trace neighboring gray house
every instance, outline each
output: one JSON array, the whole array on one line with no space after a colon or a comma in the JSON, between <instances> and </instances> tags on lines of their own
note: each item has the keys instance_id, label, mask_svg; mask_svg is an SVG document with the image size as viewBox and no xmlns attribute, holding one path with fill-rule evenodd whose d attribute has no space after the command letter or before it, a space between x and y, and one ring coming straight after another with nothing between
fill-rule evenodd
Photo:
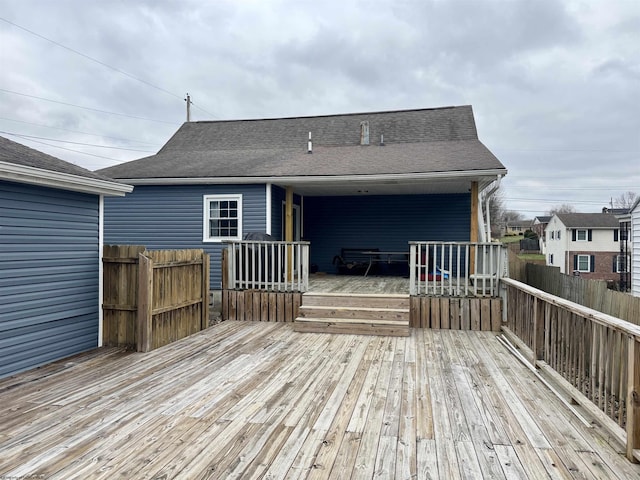
<instances>
[{"instance_id":1,"label":"neighboring gray house","mask_svg":"<svg viewBox=\"0 0 640 480\"><path fill-rule=\"evenodd\" d=\"M99 346L101 342L101 264L103 196L124 196L132 190L131 186L122 184L5 138L0 139L0 378Z\"/></svg>"},{"instance_id":2,"label":"neighboring gray house","mask_svg":"<svg viewBox=\"0 0 640 480\"><path fill-rule=\"evenodd\" d=\"M105 240L109 243L143 244L150 248L202 248L211 254L211 288L218 289L221 281L220 254L226 239L240 239L248 232L268 233L277 239L297 240L302 239L310 241L310 261L319 271L334 272L333 258L344 248L408 251L408 242L417 240L470 241L486 240L487 214L484 200L507 169L479 140L471 106L456 107L291 118L227 121L206 121L185 123L156 155L104 169L99 173L135 186L135 191L125 198L113 198L105 202ZM286 238L285 206L293 208L290 238Z\"/></svg>"}]
</instances>

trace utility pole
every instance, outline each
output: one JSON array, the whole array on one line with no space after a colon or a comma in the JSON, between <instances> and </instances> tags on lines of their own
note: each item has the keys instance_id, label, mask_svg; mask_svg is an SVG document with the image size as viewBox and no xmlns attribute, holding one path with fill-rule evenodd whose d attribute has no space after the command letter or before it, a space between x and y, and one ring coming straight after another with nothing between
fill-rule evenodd
<instances>
[{"instance_id":1,"label":"utility pole","mask_svg":"<svg viewBox=\"0 0 640 480\"><path fill-rule=\"evenodd\" d=\"M192 103L190 97L190 96L187 92L185 100L186 102L186 121L189 122L190 122L190 107Z\"/></svg>"}]
</instances>

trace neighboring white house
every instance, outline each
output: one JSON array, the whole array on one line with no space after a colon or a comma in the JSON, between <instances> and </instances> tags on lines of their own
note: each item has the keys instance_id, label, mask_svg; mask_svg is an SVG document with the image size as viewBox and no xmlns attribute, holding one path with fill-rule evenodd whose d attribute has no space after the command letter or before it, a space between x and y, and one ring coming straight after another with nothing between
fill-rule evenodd
<instances>
[{"instance_id":1,"label":"neighboring white house","mask_svg":"<svg viewBox=\"0 0 640 480\"><path fill-rule=\"evenodd\" d=\"M631 254L631 291L634 296L640 296L640 198L637 199L631 210L631 230L630 234Z\"/></svg>"},{"instance_id":2,"label":"neighboring white house","mask_svg":"<svg viewBox=\"0 0 640 480\"><path fill-rule=\"evenodd\" d=\"M613 214L597 213L571 213L567 214L557 214L552 217L546 228L546 261L547 265L559 267L562 273L579 275L594 279L617 281L619 277L620 265L624 265L619 254L619 221Z\"/></svg>"}]
</instances>

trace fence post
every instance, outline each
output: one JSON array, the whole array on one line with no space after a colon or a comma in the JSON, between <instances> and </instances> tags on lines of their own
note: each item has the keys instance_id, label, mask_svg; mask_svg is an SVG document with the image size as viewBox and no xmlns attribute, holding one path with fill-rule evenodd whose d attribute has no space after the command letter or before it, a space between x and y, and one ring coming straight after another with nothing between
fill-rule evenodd
<instances>
[{"instance_id":1,"label":"fence post","mask_svg":"<svg viewBox=\"0 0 640 480\"><path fill-rule=\"evenodd\" d=\"M137 351L142 352L147 352L151 350L152 328L153 292L153 260L147 257L143 253L139 253L138 278L138 288L137 339Z\"/></svg>"},{"instance_id":2,"label":"fence post","mask_svg":"<svg viewBox=\"0 0 640 480\"><path fill-rule=\"evenodd\" d=\"M203 253L202 258L202 297L203 301L202 310L201 329L207 328L209 324L209 295L210 285L209 281L210 277L210 257L207 253Z\"/></svg>"},{"instance_id":3,"label":"fence post","mask_svg":"<svg viewBox=\"0 0 640 480\"><path fill-rule=\"evenodd\" d=\"M626 427L627 436L626 455L630 461L637 463L638 461L634 454L634 450L640 449L640 342L633 336L628 336L628 387Z\"/></svg>"}]
</instances>

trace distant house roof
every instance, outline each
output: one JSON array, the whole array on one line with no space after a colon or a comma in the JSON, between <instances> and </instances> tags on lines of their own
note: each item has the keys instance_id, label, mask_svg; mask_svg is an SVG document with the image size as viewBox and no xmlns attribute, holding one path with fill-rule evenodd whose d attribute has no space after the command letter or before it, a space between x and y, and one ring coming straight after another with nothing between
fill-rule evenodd
<instances>
[{"instance_id":1,"label":"distant house roof","mask_svg":"<svg viewBox=\"0 0 640 480\"><path fill-rule=\"evenodd\" d=\"M568 228L587 228L596 229L600 228L607 229L619 227L619 221L613 214L599 213L568 213L566 214L558 214L556 215L563 224Z\"/></svg>"},{"instance_id":2,"label":"distant house roof","mask_svg":"<svg viewBox=\"0 0 640 480\"><path fill-rule=\"evenodd\" d=\"M168 179L317 177L337 177L355 175L394 175L435 174L443 172L485 172L489 175L506 174L505 166L479 141L471 106L273 119L221 121L206 121L185 123L156 155L100 170L101 174L135 183L136 179ZM368 129L369 145L362 145L363 123ZM308 153L309 132L311 133L312 153Z\"/></svg>"},{"instance_id":3,"label":"distant house roof","mask_svg":"<svg viewBox=\"0 0 640 480\"><path fill-rule=\"evenodd\" d=\"M549 223L550 219L551 221L552 216L536 216L534 219L534 223L540 224L544 224Z\"/></svg>"},{"instance_id":4,"label":"distant house roof","mask_svg":"<svg viewBox=\"0 0 640 480\"><path fill-rule=\"evenodd\" d=\"M628 208L615 208L603 207L602 209L602 213L605 213L617 215L625 215L629 213L630 209Z\"/></svg>"},{"instance_id":5,"label":"distant house roof","mask_svg":"<svg viewBox=\"0 0 640 480\"><path fill-rule=\"evenodd\" d=\"M0 179L19 182L98 194L122 195L133 190L131 186L116 182L112 179L88 170L21 144L0 136Z\"/></svg>"},{"instance_id":6,"label":"distant house roof","mask_svg":"<svg viewBox=\"0 0 640 480\"><path fill-rule=\"evenodd\" d=\"M513 221L507 222L507 226L510 227L522 227L527 228L531 226L532 224L532 220L517 220Z\"/></svg>"}]
</instances>

